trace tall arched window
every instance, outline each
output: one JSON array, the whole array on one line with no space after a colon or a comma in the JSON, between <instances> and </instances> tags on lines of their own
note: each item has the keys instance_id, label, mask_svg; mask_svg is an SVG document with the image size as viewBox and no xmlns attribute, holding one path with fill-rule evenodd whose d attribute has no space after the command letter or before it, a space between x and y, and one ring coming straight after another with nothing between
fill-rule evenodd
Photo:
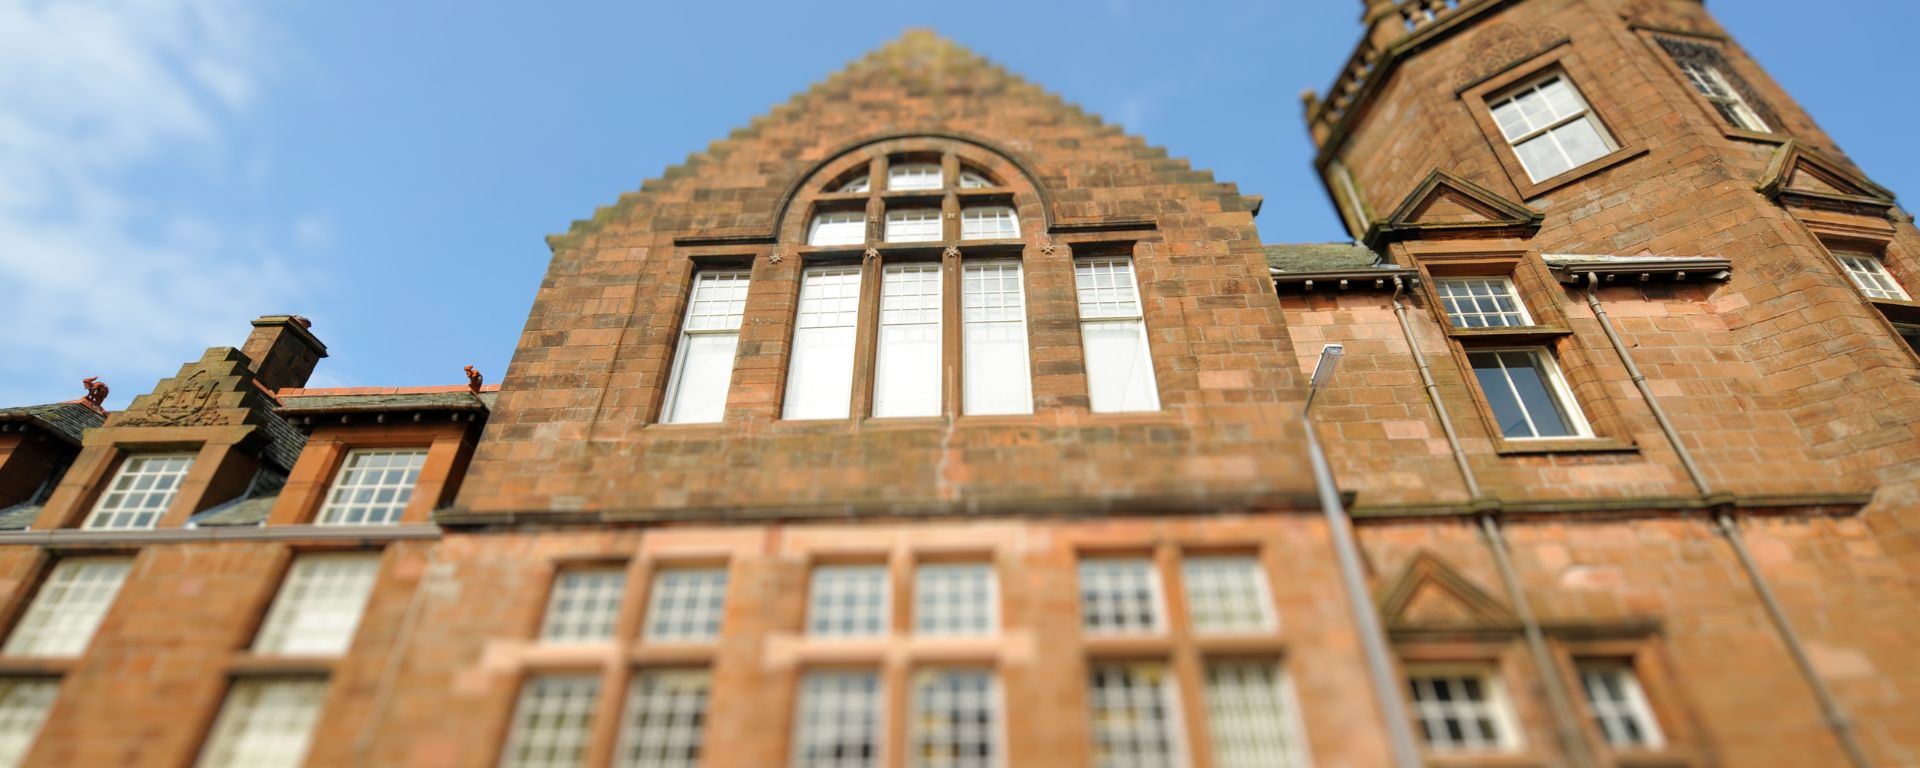
<instances>
[{"instance_id":1,"label":"tall arched window","mask_svg":"<svg viewBox=\"0 0 1920 768\"><path fill-rule=\"evenodd\" d=\"M785 419L834 419L851 417L863 399L873 417L932 417L955 410L963 414L1025 414L1033 411L1019 190L1000 182L987 163L968 158L957 143L928 139L875 147L863 162L840 163L828 180L802 196L812 205L805 225L793 233L805 239L792 347L783 402ZM872 338L870 359L857 355L863 338ZM862 291L877 291L877 301L863 300ZM958 397L947 391L948 383L958 384Z\"/></svg>"}]
</instances>

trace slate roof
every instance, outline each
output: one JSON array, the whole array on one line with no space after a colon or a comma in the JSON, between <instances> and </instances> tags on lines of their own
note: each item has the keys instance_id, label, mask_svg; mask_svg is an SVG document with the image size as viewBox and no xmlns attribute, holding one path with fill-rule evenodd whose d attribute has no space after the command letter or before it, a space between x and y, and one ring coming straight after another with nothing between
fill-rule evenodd
<instances>
[{"instance_id":1,"label":"slate roof","mask_svg":"<svg viewBox=\"0 0 1920 768\"><path fill-rule=\"evenodd\" d=\"M261 525L267 520L270 510L278 498L277 490L272 493L223 503L193 515L189 520L196 527L244 526Z\"/></svg>"},{"instance_id":2,"label":"slate roof","mask_svg":"<svg viewBox=\"0 0 1920 768\"><path fill-rule=\"evenodd\" d=\"M1277 244L1264 246L1267 262L1270 268L1284 272L1327 272L1361 270L1375 267L1379 257L1370 249L1357 243L1309 243L1305 244Z\"/></svg>"},{"instance_id":3,"label":"slate roof","mask_svg":"<svg viewBox=\"0 0 1920 768\"><path fill-rule=\"evenodd\" d=\"M10 531L25 530L33 523L43 509L43 504L18 504L0 510L0 530Z\"/></svg>"},{"instance_id":4,"label":"slate roof","mask_svg":"<svg viewBox=\"0 0 1920 768\"><path fill-rule=\"evenodd\" d=\"M490 411L497 397L498 385L486 387L477 395L465 387L359 388L282 390L278 395L282 405L277 411L285 416L340 413L372 413L398 411Z\"/></svg>"},{"instance_id":5,"label":"slate roof","mask_svg":"<svg viewBox=\"0 0 1920 768\"><path fill-rule=\"evenodd\" d=\"M85 404L71 401L61 403L5 408L0 408L0 421L24 421L33 423L69 443L79 445L84 431L100 426L104 420L104 415Z\"/></svg>"}]
</instances>

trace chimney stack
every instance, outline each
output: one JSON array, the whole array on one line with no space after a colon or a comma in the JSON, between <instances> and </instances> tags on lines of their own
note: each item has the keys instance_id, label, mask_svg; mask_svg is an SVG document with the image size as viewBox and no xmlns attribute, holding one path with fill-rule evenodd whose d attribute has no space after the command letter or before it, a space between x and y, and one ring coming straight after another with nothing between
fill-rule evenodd
<instances>
[{"instance_id":1,"label":"chimney stack","mask_svg":"<svg viewBox=\"0 0 1920 768\"><path fill-rule=\"evenodd\" d=\"M298 315L267 315L251 321L254 328L241 351L253 362L251 366L259 383L270 391L304 386L320 358L327 357L326 346L310 332L311 321Z\"/></svg>"}]
</instances>

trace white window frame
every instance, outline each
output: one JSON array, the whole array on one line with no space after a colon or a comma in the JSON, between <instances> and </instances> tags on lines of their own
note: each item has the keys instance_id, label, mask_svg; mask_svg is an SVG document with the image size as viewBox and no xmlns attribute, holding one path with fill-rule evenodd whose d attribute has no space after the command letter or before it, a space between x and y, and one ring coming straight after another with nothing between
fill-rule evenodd
<instances>
[{"instance_id":1,"label":"white window frame","mask_svg":"<svg viewBox=\"0 0 1920 768\"><path fill-rule=\"evenodd\" d=\"M916 634L927 636L982 636L996 633L1000 625L999 605L1000 595L997 570L991 562L966 561L962 562L932 562L917 564L914 576L914 627ZM985 574L984 584L976 595L970 585L950 578L944 580L938 577L960 574L970 577ZM978 598L978 604L968 606L961 602L961 598Z\"/></svg>"},{"instance_id":2,"label":"white window frame","mask_svg":"<svg viewBox=\"0 0 1920 768\"><path fill-rule=\"evenodd\" d=\"M1167 610L1164 590L1159 569L1151 557L1100 557L1082 557L1076 565L1076 575L1082 632L1089 635L1158 635L1167 632ZM1132 620L1130 595L1113 592L1113 586L1129 591L1132 585L1111 580L1096 584L1094 577L1100 575L1099 569L1113 569L1122 566L1134 576L1144 573L1151 614L1149 625L1140 626ZM1109 621L1095 622L1096 616ZM1094 590L1107 590L1098 595Z\"/></svg>"},{"instance_id":3,"label":"white window frame","mask_svg":"<svg viewBox=\"0 0 1920 768\"><path fill-rule=\"evenodd\" d=\"M970 189L991 188L998 186L984 174L967 168L962 168L960 172L959 187L963 189Z\"/></svg>"},{"instance_id":4,"label":"white window frame","mask_svg":"<svg viewBox=\"0 0 1920 768\"><path fill-rule=\"evenodd\" d=\"M870 191L870 176L863 174L855 178L846 182L838 187L834 191L838 193L866 193Z\"/></svg>"},{"instance_id":5,"label":"white window frame","mask_svg":"<svg viewBox=\"0 0 1920 768\"><path fill-rule=\"evenodd\" d=\"M62 680L58 677L11 676L0 679L0 766L12 768L22 763L33 745L57 696Z\"/></svg>"},{"instance_id":6,"label":"white window frame","mask_svg":"<svg viewBox=\"0 0 1920 768\"><path fill-rule=\"evenodd\" d=\"M1161 410L1151 345L1144 318L1144 302L1139 290L1135 265L1131 256L1082 256L1074 259L1075 287L1090 407L1095 413L1134 412L1151 412ZM1131 327L1138 340L1138 355L1126 360L1106 359L1100 353L1108 348L1090 343L1093 329L1106 330ZM1127 374L1116 380L1106 373L1117 365L1126 365ZM1097 285L1103 269L1114 283L1106 286ZM1118 272L1124 266L1125 286L1117 282Z\"/></svg>"},{"instance_id":7,"label":"white window frame","mask_svg":"<svg viewBox=\"0 0 1920 768\"><path fill-rule=\"evenodd\" d=\"M1619 143L1594 111L1583 93L1565 71L1553 69L1501 91L1485 102L1499 132L1531 181L1538 183L1569 172L1614 153L1620 149ZM1508 135L1505 127L1500 125L1497 115L1498 108L1529 92L1535 93L1542 99L1546 98L1541 89L1557 78L1568 89L1578 106L1576 111L1552 119L1540 126L1530 126L1517 135ZM1557 136L1550 135L1561 128L1582 120L1588 121L1607 151L1593 157L1576 161ZM1520 151L1520 146L1536 139L1549 140L1568 166L1544 176L1528 165L1525 154Z\"/></svg>"},{"instance_id":8,"label":"white window frame","mask_svg":"<svg viewBox=\"0 0 1920 768\"><path fill-rule=\"evenodd\" d=\"M1138 766L1187 766L1187 737L1175 670L1165 661L1149 661L1107 661L1091 663L1087 675L1092 760L1100 768L1134 768ZM1100 747L1106 727L1117 727L1123 723L1138 725L1146 721L1138 715L1132 697L1109 695L1099 686L1104 674L1125 673L1133 683L1123 687L1128 691L1142 691L1145 687L1137 678L1139 672L1154 669L1156 695L1160 700L1159 708L1166 716L1158 723L1165 730L1153 740L1164 741L1168 750L1164 761L1151 754L1102 755ZM1157 734L1137 734L1114 739L1110 743L1133 743ZM1129 717L1103 717L1103 712L1126 711ZM1126 708L1122 711L1109 706L1116 703Z\"/></svg>"},{"instance_id":9,"label":"white window frame","mask_svg":"<svg viewBox=\"0 0 1920 768\"><path fill-rule=\"evenodd\" d=\"M1768 134L1772 129L1724 74L1719 66L1691 58L1675 57L1675 61L1693 88L1714 107L1718 113L1736 128Z\"/></svg>"},{"instance_id":10,"label":"white window frame","mask_svg":"<svg viewBox=\"0 0 1920 768\"><path fill-rule=\"evenodd\" d=\"M591 740L601 689L598 675L564 673L530 675L523 682L515 703L507 740L502 750L499 765L503 768L550 768L583 764Z\"/></svg>"},{"instance_id":11,"label":"white window frame","mask_svg":"<svg viewBox=\"0 0 1920 768\"><path fill-rule=\"evenodd\" d=\"M1637 670L1627 661L1580 660L1576 665L1590 716L1606 742L1614 749L1637 749L1658 750L1665 746L1664 733L1640 683ZM1626 700L1603 700L1595 691L1595 678L1610 676ZM1619 724L1630 719L1642 734L1639 740L1630 739Z\"/></svg>"},{"instance_id":12,"label":"white window frame","mask_svg":"<svg viewBox=\"0 0 1920 768\"><path fill-rule=\"evenodd\" d=\"M195 463L195 453L170 453L129 453L123 459L106 489L101 492L82 527L89 530L152 530L166 514ZM141 500L136 507L125 503L136 498Z\"/></svg>"},{"instance_id":13,"label":"white window frame","mask_svg":"<svg viewBox=\"0 0 1920 768\"><path fill-rule=\"evenodd\" d=\"M1463 726L1464 739L1459 743L1441 743L1422 735L1422 742L1430 751L1450 753L1489 752L1514 752L1521 748L1523 738L1502 676L1492 664L1415 664L1406 667L1409 714L1414 718L1415 731L1421 731L1423 724L1443 726L1449 716L1477 717L1481 709L1494 729L1494 738L1489 742L1476 732L1471 733ZM1424 702L1419 700L1419 680L1430 681L1443 678L1454 684L1469 678L1477 680L1484 694L1484 702L1460 707L1461 698L1446 702Z\"/></svg>"},{"instance_id":14,"label":"white window frame","mask_svg":"<svg viewBox=\"0 0 1920 768\"><path fill-rule=\"evenodd\" d=\"M620 768L697 768L705 751L705 725L711 721L712 683L710 671L704 668L648 668L636 671L630 679L614 764Z\"/></svg>"},{"instance_id":15,"label":"white window frame","mask_svg":"<svg viewBox=\"0 0 1920 768\"><path fill-rule=\"evenodd\" d=\"M726 395L737 360L738 339L750 287L750 271L734 269L730 270L701 270L694 273L667 389L662 404L660 422L665 423L718 423L724 419ZM726 346L725 378L721 381L687 382L687 361L697 338L720 339ZM710 405L705 409L681 401L682 391L710 392L716 388L722 393L716 406Z\"/></svg>"},{"instance_id":16,"label":"white window frame","mask_svg":"<svg viewBox=\"0 0 1920 768\"><path fill-rule=\"evenodd\" d=\"M1278 620L1265 563L1257 555L1195 555L1182 558L1181 579L1188 609L1188 621L1193 633L1200 635L1238 635L1270 633L1278 629ZM1227 608L1215 619L1209 609L1217 603ZM1207 567L1219 569L1207 579L1199 569ZM1253 617L1250 622L1240 616L1248 606L1252 608ZM1230 600L1245 600L1247 604L1240 606L1223 605ZM1244 584L1230 584L1233 579L1244 579ZM1229 570L1239 571L1228 577Z\"/></svg>"},{"instance_id":17,"label":"white window frame","mask_svg":"<svg viewBox=\"0 0 1920 768\"><path fill-rule=\"evenodd\" d=\"M650 643L709 643L717 640L723 626L730 576L726 566L710 567L669 567L656 570L652 575L643 635Z\"/></svg>"},{"instance_id":18,"label":"white window frame","mask_svg":"<svg viewBox=\"0 0 1920 768\"><path fill-rule=\"evenodd\" d=\"M887 564L823 564L815 566L810 573L806 622L808 635L820 637L880 637L892 632L892 578ZM864 599L856 604L849 604L842 596L850 594ZM856 582L850 580L856 577L862 581Z\"/></svg>"},{"instance_id":19,"label":"white window frame","mask_svg":"<svg viewBox=\"0 0 1920 768\"><path fill-rule=\"evenodd\" d=\"M887 694L885 678L875 669L816 669L806 671L800 676L793 719L792 764L793 768L875 768L885 764L887 756ZM819 749L830 749L850 743L871 744L870 758L865 760L852 757L812 756L811 751ZM850 695L847 684L857 680L870 681L870 691L859 693L872 697L864 704Z\"/></svg>"},{"instance_id":20,"label":"white window frame","mask_svg":"<svg viewBox=\"0 0 1920 768\"><path fill-rule=\"evenodd\" d=\"M1533 322L1527 307L1512 279L1506 276L1434 277L1434 290L1450 326L1461 329L1530 327ZM1476 306L1481 300L1493 300L1496 306L1491 310ZM1501 310L1496 303L1503 298L1511 302L1512 310ZM1474 302L1469 311L1456 312L1462 302ZM1473 289L1482 287L1489 289L1489 293L1481 294ZM1516 322L1508 322L1508 315L1514 316ZM1471 320L1480 320L1480 325L1473 325ZM1453 293L1463 287L1466 293Z\"/></svg>"},{"instance_id":21,"label":"white window frame","mask_svg":"<svg viewBox=\"0 0 1920 768\"><path fill-rule=\"evenodd\" d=\"M1866 251L1834 248L1829 251L1841 265L1851 281L1862 294L1873 299L1911 301L1910 295L1886 268L1882 256Z\"/></svg>"},{"instance_id":22,"label":"white window frame","mask_svg":"<svg viewBox=\"0 0 1920 768\"><path fill-rule=\"evenodd\" d=\"M257 634L252 649L261 655L304 656L343 656L349 649L379 576L380 554L357 553L298 554L289 568Z\"/></svg>"},{"instance_id":23,"label":"white window frame","mask_svg":"<svg viewBox=\"0 0 1920 768\"><path fill-rule=\"evenodd\" d=\"M936 262L887 263L882 270L879 327L877 335L872 411L875 418L940 416L944 408L943 387L944 338L943 327L945 275L942 265ZM931 345L931 364L909 352Z\"/></svg>"},{"instance_id":24,"label":"white window frame","mask_svg":"<svg viewBox=\"0 0 1920 768\"><path fill-rule=\"evenodd\" d=\"M627 573L624 564L594 567L561 569L554 577L543 616L539 639L543 644L601 644L614 642L621 608L627 591Z\"/></svg>"},{"instance_id":25,"label":"white window frame","mask_svg":"<svg viewBox=\"0 0 1920 768\"><path fill-rule=\"evenodd\" d=\"M1468 372L1479 385L1479 378L1471 356L1483 353L1493 353L1501 364L1503 377L1508 385L1506 395L1514 398L1516 404L1522 411L1534 436L1507 436L1496 418L1494 426L1503 439L1510 441L1584 439L1593 437L1591 427L1565 379L1552 352L1544 347L1499 347L1495 348L1476 348L1468 350ZM1573 429L1574 434L1566 435L1540 436L1534 415L1528 410L1513 383L1505 360L1498 357L1500 353L1527 353L1539 360L1551 395L1564 412ZM1488 407L1492 410L1490 394L1483 391L1483 396L1489 398Z\"/></svg>"},{"instance_id":26,"label":"white window frame","mask_svg":"<svg viewBox=\"0 0 1920 768\"><path fill-rule=\"evenodd\" d=\"M1017 259L963 260L961 267L962 366L963 372L962 412L966 415L1024 415L1033 413L1031 359L1023 263ZM1000 374L1019 384L1018 402L1002 403L989 400L985 383L995 377L980 375L986 367L979 364L974 351L975 334L1017 331L1019 357L1016 371L1008 371ZM1017 304L986 306L975 303L985 296L1006 296L1005 292L974 292L969 290L971 276L990 270L1003 271L1011 267L1019 289L1011 294L1018 299ZM997 311L1010 311L1014 319L985 319L981 316L997 314Z\"/></svg>"},{"instance_id":27,"label":"white window frame","mask_svg":"<svg viewBox=\"0 0 1920 768\"><path fill-rule=\"evenodd\" d=\"M133 557L69 557L58 560L37 590L28 608L12 628L4 647L5 655L35 657L76 657L84 654L114 603L131 569Z\"/></svg>"},{"instance_id":28,"label":"white window frame","mask_svg":"<svg viewBox=\"0 0 1920 768\"><path fill-rule=\"evenodd\" d=\"M809 225L807 244L811 246L844 246L864 244L867 239L865 211L857 210L822 211L815 214Z\"/></svg>"},{"instance_id":29,"label":"white window frame","mask_svg":"<svg viewBox=\"0 0 1920 768\"><path fill-rule=\"evenodd\" d=\"M356 448L348 451L328 489L327 500L316 519L317 525L389 525L398 524L416 488L429 451L425 448ZM359 465L377 458L387 460L389 465L376 468ZM396 458L405 462L397 467L390 465ZM385 502L378 499L383 492L389 492ZM393 477L395 470L401 474L398 478Z\"/></svg>"},{"instance_id":30,"label":"white window frame","mask_svg":"<svg viewBox=\"0 0 1920 768\"><path fill-rule=\"evenodd\" d=\"M1021 238L1021 229L1018 214L1011 206L1001 205L966 206L961 212L961 240L1014 240Z\"/></svg>"},{"instance_id":31,"label":"white window frame","mask_svg":"<svg viewBox=\"0 0 1920 768\"><path fill-rule=\"evenodd\" d=\"M816 265L802 269L784 392L782 418L790 420L849 419L854 385L854 366L859 337L862 269L859 265Z\"/></svg>"},{"instance_id":32,"label":"white window frame","mask_svg":"<svg viewBox=\"0 0 1920 768\"><path fill-rule=\"evenodd\" d=\"M893 163L889 164L887 187L888 191L930 191L944 189L944 174L940 162L916 162Z\"/></svg>"},{"instance_id":33,"label":"white window frame","mask_svg":"<svg viewBox=\"0 0 1920 768\"><path fill-rule=\"evenodd\" d=\"M1252 659L1217 659L1206 662L1203 672L1202 691L1216 768L1306 768L1310 761L1298 696L1291 677L1279 661ZM1267 676L1266 681L1248 681L1248 670ZM1265 693L1265 701L1256 700L1263 694L1254 685L1271 685ZM1232 680L1237 688L1229 689L1227 670L1236 670Z\"/></svg>"},{"instance_id":34,"label":"white window frame","mask_svg":"<svg viewBox=\"0 0 1920 768\"><path fill-rule=\"evenodd\" d=\"M944 218L939 207L914 206L889 209L886 215L883 242L898 243L938 242L944 240Z\"/></svg>"},{"instance_id":35,"label":"white window frame","mask_svg":"<svg viewBox=\"0 0 1920 768\"><path fill-rule=\"evenodd\" d=\"M313 734L322 716L329 685L326 677L316 676L239 677L231 685L223 701L211 732L196 762L197 768L295 768L303 764L312 744Z\"/></svg>"},{"instance_id":36,"label":"white window frame","mask_svg":"<svg viewBox=\"0 0 1920 768\"><path fill-rule=\"evenodd\" d=\"M990 667L953 666L927 668L915 671L911 679L907 741L909 765L913 768L998 768L1006 763L1005 712L1003 693L998 673ZM942 759L927 761L923 756L929 753L927 746L930 742L949 747L979 743L975 741L956 738L950 724L954 713L975 711L971 709L941 709L937 705L950 702L953 698L949 692L942 691L940 696L928 697L933 687L928 684L940 677L956 674L983 676L987 682L983 697L990 721L981 735L990 749L985 759L975 759L971 756L939 755ZM939 728L926 727L931 722L940 722L944 727Z\"/></svg>"}]
</instances>

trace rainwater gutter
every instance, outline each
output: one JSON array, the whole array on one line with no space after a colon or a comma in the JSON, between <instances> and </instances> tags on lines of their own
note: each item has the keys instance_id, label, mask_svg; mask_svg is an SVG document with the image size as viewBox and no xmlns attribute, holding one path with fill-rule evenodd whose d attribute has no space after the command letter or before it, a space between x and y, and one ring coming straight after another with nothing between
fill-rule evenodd
<instances>
[{"instance_id":1,"label":"rainwater gutter","mask_svg":"<svg viewBox=\"0 0 1920 768\"><path fill-rule=\"evenodd\" d=\"M1773 591L1749 553L1740 530L1730 514L1732 506L1731 495L1716 494L1689 452L1616 331L1597 295L1598 275L1590 271L1586 273L1586 300L1665 436L1700 493L1713 504L1714 526L1729 543L1800 673L1812 688L1826 724L1838 741L1850 764L1856 768L1871 768L1872 764L1854 730L1852 720L1817 671Z\"/></svg>"}]
</instances>

